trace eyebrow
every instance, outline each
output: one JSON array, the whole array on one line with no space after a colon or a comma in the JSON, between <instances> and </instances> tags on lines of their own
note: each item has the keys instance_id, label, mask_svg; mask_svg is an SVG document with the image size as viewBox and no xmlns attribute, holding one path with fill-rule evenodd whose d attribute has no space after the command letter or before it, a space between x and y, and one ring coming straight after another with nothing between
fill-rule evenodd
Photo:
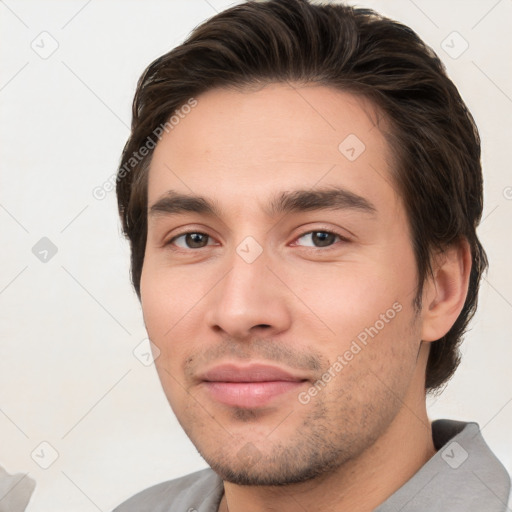
<instances>
[{"instance_id":1,"label":"eyebrow","mask_svg":"<svg viewBox=\"0 0 512 512\"><path fill-rule=\"evenodd\" d=\"M270 217L275 217L281 214L321 210L354 210L364 213L374 215L377 211L376 207L367 199L344 188L333 187L324 189L284 191L278 194L268 205L264 211ZM200 196L184 194L170 190L149 208L148 213L151 217L161 215L176 215L186 213L196 213L211 216L222 217L222 212L217 203Z\"/></svg>"}]
</instances>

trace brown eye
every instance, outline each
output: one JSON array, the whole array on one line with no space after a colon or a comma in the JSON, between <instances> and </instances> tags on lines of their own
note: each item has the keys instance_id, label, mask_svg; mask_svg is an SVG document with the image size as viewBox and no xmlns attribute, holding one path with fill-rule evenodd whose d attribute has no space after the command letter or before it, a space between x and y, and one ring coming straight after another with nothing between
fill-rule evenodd
<instances>
[{"instance_id":1,"label":"brown eye","mask_svg":"<svg viewBox=\"0 0 512 512\"><path fill-rule=\"evenodd\" d=\"M341 239L341 237L335 233L327 231L312 231L305 234L298 238L298 240L302 240L302 243L299 243L299 245L311 247L326 247L330 246L338 240L336 239Z\"/></svg>"},{"instance_id":2,"label":"brown eye","mask_svg":"<svg viewBox=\"0 0 512 512\"><path fill-rule=\"evenodd\" d=\"M335 240L337 235L334 234L329 232L313 232L312 235L312 240L316 246L322 247L331 245L333 244Z\"/></svg>"},{"instance_id":3,"label":"brown eye","mask_svg":"<svg viewBox=\"0 0 512 512\"><path fill-rule=\"evenodd\" d=\"M189 233L185 233L173 238L170 243L184 249L194 249L201 248L207 246L210 238L207 234L196 232L191 232Z\"/></svg>"}]
</instances>

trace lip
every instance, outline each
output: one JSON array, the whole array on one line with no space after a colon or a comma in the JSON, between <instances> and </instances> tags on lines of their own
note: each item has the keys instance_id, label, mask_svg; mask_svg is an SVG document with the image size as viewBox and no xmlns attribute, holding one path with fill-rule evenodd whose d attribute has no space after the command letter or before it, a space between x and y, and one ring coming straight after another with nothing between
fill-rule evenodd
<instances>
[{"instance_id":1,"label":"lip","mask_svg":"<svg viewBox=\"0 0 512 512\"><path fill-rule=\"evenodd\" d=\"M254 408L266 405L285 394L295 391L305 383L308 379L302 376L295 375L281 368L269 365L255 364L244 366L232 364L221 364L206 371L199 376L211 398L225 405L244 408Z\"/></svg>"}]
</instances>

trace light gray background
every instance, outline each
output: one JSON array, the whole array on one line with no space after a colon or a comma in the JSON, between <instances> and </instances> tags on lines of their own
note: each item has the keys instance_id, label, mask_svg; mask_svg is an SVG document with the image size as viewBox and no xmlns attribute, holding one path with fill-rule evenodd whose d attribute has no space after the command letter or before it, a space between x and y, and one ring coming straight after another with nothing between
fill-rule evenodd
<instances>
[{"instance_id":1,"label":"light gray background","mask_svg":"<svg viewBox=\"0 0 512 512\"><path fill-rule=\"evenodd\" d=\"M153 367L142 364L133 352L143 359L147 349L139 304L130 286L128 274L129 255L127 243L121 238L114 191L97 201L91 193L114 173L129 131L131 102L138 76L149 62L182 41L193 27L233 2L212 0L164 1L89 0L77 1L0 0L2 66L0 70L1 134L0 251L0 464L10 472L28 474L38 482L28 512L84 512L105 511L146 486L205 467L168 407ZM489 445L512 474L512 341L509 330L512 313L511 237L512 177L510 166L512 99L512 0L451 1L369 0L362 3L411 26L438 52L476 119L482 135L486 207L479 233L489 255L492 267L481 289L480 308L463 346L463 363L446 390L437 400L430 400L430 419L443 417L478 422ZM43 263L31 250L43 236L49 238L59 251ZM464 39L470 45L464 53L453 59L464 47Z\"/></svg>"}]
</instances>

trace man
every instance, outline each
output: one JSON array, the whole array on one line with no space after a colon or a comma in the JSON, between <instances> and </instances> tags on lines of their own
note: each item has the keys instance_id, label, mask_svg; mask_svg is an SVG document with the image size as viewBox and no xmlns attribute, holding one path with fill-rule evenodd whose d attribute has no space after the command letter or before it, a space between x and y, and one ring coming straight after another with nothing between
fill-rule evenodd
<instances>
[{"instance_id":1,"label":"man","mask_svg":"<svg viewBox=\"0 0 512 512\"><path fill-rule=\"evenodd\" d=\"M312 5L303 0L275 0L242 4L222 12L194 30L187 41L151 64L140 79L134 102L132 132L123 153L116 189L123 228L131 244L133 285L141 301L147 333L159 355L155 362L166 396L182 427L211 468L144 491L118 507L116 511L359 511L505 511L510 478L483 440L477 424L446 420L428 421L425 396L445 384L459 364L458 344L476 308L479 280L488 263L475 231L483 211L479 137L473 119L435 54L408 28L368 10L339 5Z\"/></svg>"}]
</instances>

